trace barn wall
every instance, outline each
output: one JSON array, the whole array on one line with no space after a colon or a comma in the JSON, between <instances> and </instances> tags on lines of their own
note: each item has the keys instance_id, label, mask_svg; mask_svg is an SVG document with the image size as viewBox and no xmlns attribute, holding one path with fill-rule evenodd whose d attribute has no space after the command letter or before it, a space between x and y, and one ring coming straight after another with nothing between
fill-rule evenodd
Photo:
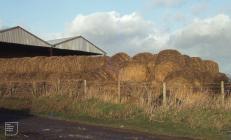
<instances>
[{"instance_id":1,"label":"barn wall","mask_svg":"<svg viewBox=\"0 0 231 140\"><path fill-rule=\"evenodd\" d=\"M43 56L50 56L50 48L46 47L34 46L24 45L18 44L6 43L0 42L0 58L15 58L26 57Z\"/></svg>"},{"instance_id":2,"label":"barn wall","mask_svg":"<svg viewBox=\"0 0 231 140\"><path fill-rule=\"evenodd\" d=\"M47 47L33 46L17 44L7 43L0 42L0 58L16 58L27 57L44 56L50 56L51 54L51 48ZM53 48L52 51L52 55L55 56L63 56L80 55L88 55L86 56L94 55L98 55L98 54L86 52L81 51L77 51L69 50L59 49Z\"/></svg>"}]
</instances>

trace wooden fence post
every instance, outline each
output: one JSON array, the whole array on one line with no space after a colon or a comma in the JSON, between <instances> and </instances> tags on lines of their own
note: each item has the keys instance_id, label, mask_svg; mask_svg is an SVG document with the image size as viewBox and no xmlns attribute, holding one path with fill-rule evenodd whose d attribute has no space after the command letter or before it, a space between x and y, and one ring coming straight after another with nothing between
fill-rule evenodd
<instances>
[{"instance_id":1,"label":"wooden fence post","mask_svg":"<svg viewBox=\"0 0 231 140\"><path fill-rule=\"evenodd\" d=\"M84 82L84 95L88 94L87 93L87 81L86 80L82 81Z\"/></svg>"},{"instance_id":2,"label":"wooden fence post","mask_svg":"<svg viewBox=\"0 0 231 140\"><path fill-rule=\"evenodd\" d=\"M37 92L36 85L35 81L32 81L32 93L33 97L36 97Z\"/></svg>"},{"instance_id":3,"label":"wooden fence post","mask_svg":"<svg viewBox=\"0 0 231 140\"><path fill-rule=\"evenodd\" d=\"M151 105L152 99L151 93L149 92L147 92L148 97L147 95L148 99L148 105Z\"/></svg>"},{"instance_id":4,"label":"wooden fence post","mask_svg":"<svg viewBox=\"0 0 231 140\"><path fill-rule=\"evenodd\" d=\"M222 105L224 105L225 101L225 92L224 85L224 81L221 81L221 95Z\"/></svg>"},{"instance_id":5,"label":"wooden fence post","mask_svg":"<svg viewBox=\"0 0 231 140\"><path fill-rule=\"evenodd\" d=\"M9 88L8 86L9 89L9 93L11 97L12 95L12 82L9 82Z\"/></svg>"},{"instance_id":6,"label":"wooden fence post","mask_svg":"<svg viewBox=\"0 0 231 140\"><path fill-rule=\"evenodd\" d=\"M163 104L165 107L167 102L166 95L166 84L167 83L163 82Z\"/></svg>"},{"instance_id":7,"label":"wooden fence post","mask_svg":"<svg viewBox=\"0 0 231 140\"><path fill-rule=\"evenodd\" d=\"M118 86L117 84L118 88L117 86L118 90L117 88L118 92L118 99L120 104L121 102L121 96L120 85L121 87L120 79L118 79Z\"/></svg>"},{"instance_id":8,"label":"wooden fence post","mask_svg":"<svg viewBox=\"0 0 231 140\"><path fill-rule=\"evenodd\" d=\"M62 80L58 79L57 84L57 93L58 95L62 95L61 90L61 81Z\"/></svg>"},{"instance_id":9,"label":"wooden fence post","mask_svg":"<svg viewBox=\"0 0 231 140\"><path fill-rule=\"evenodd\" d=\"M44 81L43 85L45 96L47 96L47 92L46 81Z\"/></svg>"},{"instance_id":10,"label":"wooden fence post","mask_svg":"<svg viewBox=\"0 0 231 140\"><path fill-rule=\"evenodd\" d=\"M17 94L16 93L16 86L14 82L11 82L10 85L10 96Z\"/></svg>"}]
</instances>

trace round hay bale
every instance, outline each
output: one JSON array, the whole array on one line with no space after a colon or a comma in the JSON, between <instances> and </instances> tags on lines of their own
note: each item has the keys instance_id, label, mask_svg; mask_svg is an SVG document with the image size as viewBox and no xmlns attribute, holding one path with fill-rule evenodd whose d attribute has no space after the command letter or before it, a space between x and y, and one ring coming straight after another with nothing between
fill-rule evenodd
<instances>
[{"instance_id":1,"label":"round hay bale","mask_svg":"<svg viewBox=\"0 0 231 140\"><path fill-rule=\"evenodd\" d=\"M155 75L155 79L158 81L163 82L166 77L170 74L175 71L179 71L181 69L180 65L174 62L168 61L170 62L164 62L155 66L155 71L154 69Z\"/></svg>"},{"instance_id":2,"label":"round hay bale","mask_svg":"<svg viewBox=\"0 0 231 140\"><path fill-rule=\"evenodd\" d=\"M165 80L171 88L177 88L185 86L190 87L201 86L201 84L197 78L198 77L196 72L192 71L189 69L183 69L185 70L181 70L173 72L166 77Z\"/></svg>"},{"instance_id":3,"label":"round hay bale","mask_svg":"<svg viewBox=\"0 0 231 140\"><path fill-rule=\"evenodd\" d=\"M180 78L181 77L182 77L188 81L192 86L198 88L198 87L202 87L204 84L213 82L214 79L213 78L211 74L207 72L203 72L191 69L189 68L185 68L187 69L183 69L179 71L176 71L170 74L166 77L165 81L168 81Z\"/></svg>"},{"instance_id":4,"label":"round hay bale","mask_svg":"<svg viewBox=\"0 0 231 140\"><path fill-rule=\"evenodd\" d=\"M124 53L118 53L116 54L110 58L110 62L109 63L120 65L125 62L129 61L130 60L130 56L128 54Z\"/></svg>"},{"instance_id":5,"label":"round hay bale","mask_svg":"<svg viewBox=\"0 0 231 140\"><path fill-rule=\"evenodd\" d=\"M222 73L217 73L214 78L214 82L216 83L220 83L221 81L228 82L229 82L229 79L226 74Z\"/></svg>"},{"instance_id":6,"label":"round hay bale","mask_svg":"<svg viewBox=\"0 0 231 140\"><path fill-rule=\"evenodd\" d=\"M150 62L147 63L147 66L148 78L147 80L151 81L155 80L155 66L156 66L155 62L150 61Z\"/></svg>"},{"instance_id":7,"label":"round hay bale","mask_svg":"<svg viewBox=\"0 0 231 140\"><path fill-rule=\"evenodd\" d=\"M73 75L73 77L79 77L75 75L79 75L91 71L95 71L100 68L107 63L108 63L109 57L101 56L97 57L81 56L66 56L62 57L55 56L51 57L41 57L23 58L19 58L0 60L0 65L1 63L3 67L4 66L0 71L0 73L12 73L12 75L22 75L26 73L33 79L35 78L34 73L43 75L46 74L54 73L57 75L53 75L55 74L50 75L49 78L52 78L52 75L54 76L54 79L58 75L64 75L63 78L66 75Z\"/></svg>"},{"instance_id":8,"label":"round hay bale","mask_svg":"<svg viewBox=\"0 0 231 140\"><path fill-rule=\"evenodd\" d=\"M135 62L139 63L144 64L147 66L147 71L148 79L146 79L150 81L155 80L155 75L154 77L155 73L154 75L155 71L155 66L157 55L158 54L144 53L140 53L138 54L134 56L133 56L132 60Z\"/></svg>"},{"instance_id":9,"label":"round hay bale","mask_svg":"<svg viewBox=\"0 0 231 140\"><path fill-rule=\"evenodd\" d=\"M140 63L145 63L154 62L155 63L157 56L158 55L154 55L150 53L138 53L140 54L136 54L136 55L132 57L132 61L133 60Z\"/></svg>"},{"instance_id":10,"label":"round hay bale","mask_svg":"<svg viewBox=\"0 0 231 140\"><path fill-rule=\"evenodd\" d=\"M161 51L158 55L156 60L156 64L158 64L166 62L174 62L181 65L185 65L185 60L183 56L178 51L174 50L163 50L165 51Z\"/></svg>"},{"instance_id":11,"label":"round hay bale","mask_svg":"<svg viewBox=\"0 0 231 140\"><path fill-rule=\"evenodd\" d=\"M173 77L170 79L166 80L166 83L169 89L182 88L180 89L187 88L192 88L194 86L192 81L189 79L188 79L182 75L183 76L179 76Z\"/></svg>"},{"instance_id":12,"label":"round hay bale","mask_svg":"<svg viewBox=\"0 0 231 140\"><path fill-rule=\"evenodd\" d=\"M203 72L209 72L210 74L214 74L219 73L219 67L217 63L213 61L209 60L204 60L204 62L201 58L197 57L192 57L190 63L189 63L186 65L192 69L197 70Z\"/></svg>"},{"instance_id":13,"label":"round hay bale","mask_svg":"<svg viewBox=\"0 0 231 140\"><path fill-rule=\"evenodd\" d=\"M124 63L128 62L130 60L130 56L125 53L119 53L117 54L116 54L110 58L108 62L103 66L100 72L104 73L105 74L107 75L107 78L111 79L109 80L114 80L118 79L118 75L119 71ZM100 76L99 72L97 72Z\"/></svg>"},{"instance_id":14,"label":"round hay bale","mask_svg":"<svg viewBox=\"0 0 231 140\"><path fill-rule=\"evenodd\" d=\"M146 81L147 79L147 69L145 65L138 63L130 63L132 62L128 63L122 66L121 70L120 68L119 76L121 81L133 81L137 82Z\"/></svg>"},{"instance_id":15,"label":"round hay bale","mask_svg":"<svg viewBox=\"0 0 231 140\"><path fill-rule=\"evenodd\" d=\"M80 77L82 78L80 79L91 80L89 81L93 81L97 80L96 81L108 80L112 81L111 80L115 81L117 78L117 77L116 73L109 71L107 70L109 69L101 68L103 69L99 69L95 71L85 72L87 73L82 73Z\"/></svg>"},{"instance_id":16,"label":"round hay bale","mask_svg":"<svg viewBox=\"0 0 231 140\"><path fill-rule=\"evenodd\" d=\"M182 55L182 56L184 60L184 64L187 65L189 62L190 64L191 58L191 57L187 55Z\"/></svg>"},{"instance_id":17,"label":"round hay bale","mask_svg":"<svg viewBox=\"0 0 231 140\"><path fill-rule=\"evenodd\" d=\"M197 57L192 57L190 61L191 62L187 64L187 68L188 67L191 69L198 71L204 71L205 69L204 65L202 64L204 64L201 58Z\"/></svg>"},{"instance_id":18,"label":"round hay bale","mask_svg":"<svg viewBox=\"0 0 231 140\"><path fill-rule=\"evenodd\" d=\"M209 72L212 74L216 74L219 73L219 67L217 63L213 61L209 60L205 60L204 62L203 60L204 69L205 67L204 71Z\"/></svg>"}]
</instances>

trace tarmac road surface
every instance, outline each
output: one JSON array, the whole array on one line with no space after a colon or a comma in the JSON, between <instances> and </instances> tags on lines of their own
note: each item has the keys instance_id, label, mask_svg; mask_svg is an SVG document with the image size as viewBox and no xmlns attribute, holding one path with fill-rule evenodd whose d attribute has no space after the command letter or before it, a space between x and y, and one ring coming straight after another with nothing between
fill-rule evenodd
<instances>
[{"instance_id":1,"label":"tarmac road surface","mask_svg":"<svg viewBox=\"0 0 231 140\"><path fill-rule=\"evenodd\" d=\"M7 137L7 139L14 140L67 140L71 139L84 140L191 140L188 138L184 138L174 137L155 135L127 130L96 126L83 124L76 122L65 121L61 120L57 120L46 118L29 115L28 113L24 113L20 112L7 110L3 109L0 109L0 129L4 130L4 126L5 122L19 122L19 132L17 136Z\"/></svg>"}]
</instances>

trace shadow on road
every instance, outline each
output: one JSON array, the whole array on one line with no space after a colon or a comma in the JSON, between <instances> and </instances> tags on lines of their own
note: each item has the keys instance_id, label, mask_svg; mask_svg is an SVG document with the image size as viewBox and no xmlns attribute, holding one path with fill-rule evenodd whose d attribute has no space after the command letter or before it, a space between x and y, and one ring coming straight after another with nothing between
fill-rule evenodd
<instances>
[{"instance_id":1,"label":"shadow on road","mask_svg":"<svg viewBox=\"0 0 231 140\"><path fill-rule=\"evenodd\" d=\"M29 109L17 110L13 110L2 108L0 108L0 130L3 131L4 131L5 127L4 129L5 125L5 122L20 122L18 121L22 120L32 117L32 115L30 115L30 111Z\"/></svg>"},{"instance_id":2,"label":"shadow on road","mask_svg":"<svg viewBox=\"0 0 231 140\"><path fill-rule=\"evenodd\" d=\"M26 119L30 117L32 117L32 115L30 115L30 111L29 109L17 110L11 110L3 108L0 108L0 124L5 122L16 121L16 122L22 120L22 119Z\"/></svg>"}]
</instances>

